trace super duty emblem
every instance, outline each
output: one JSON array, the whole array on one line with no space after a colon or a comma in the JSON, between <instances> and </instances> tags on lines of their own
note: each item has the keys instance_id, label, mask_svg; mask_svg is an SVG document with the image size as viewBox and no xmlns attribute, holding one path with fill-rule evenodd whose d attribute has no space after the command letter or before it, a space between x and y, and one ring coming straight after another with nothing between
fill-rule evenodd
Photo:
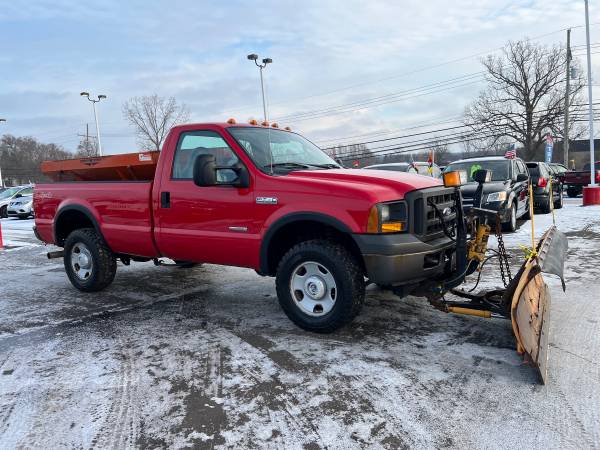
<instances>
[{"instance_id":1,"label":"super duty emblem","mask_svg":"<svg viewBox=\"0 0 600 450\"><path fill-rule=\"evenodd\" d=\"M278 203L278 199L275 197L256 197L256 203L259 204L276 204Z\"/></svg>"}]
</instances>

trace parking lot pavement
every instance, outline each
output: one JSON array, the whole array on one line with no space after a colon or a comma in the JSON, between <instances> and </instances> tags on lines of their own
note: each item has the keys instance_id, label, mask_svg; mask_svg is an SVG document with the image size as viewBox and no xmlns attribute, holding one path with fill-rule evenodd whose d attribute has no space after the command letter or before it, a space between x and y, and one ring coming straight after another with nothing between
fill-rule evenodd
<instances>
[{"instance_id":1,"label":"parking lot pavement","mask_svg":"<svg viewBox=\"0 0 600 450\"><path fill-rule=\"evenodd\" d=\"M566 269L567 293L562 292L558 279L547 277L552 294L549 384L540 386L534 372L517 358L509 322L447 315L431 308L422 298L399 298L370 286L364 311L353 324L329 336L306 333L290 323L277 304L273 279L260 277L250 270L207 265L192 269L158 267L145 263L119 267L115 283L102 293L83 294L70 287L60 261L45 259L48 248L36 243L25 221L3 220L1 225L10 248L0 252L0 448L190 448L296 448L300 449L395 448L600 448L599 292L600 207L578 207L572 199L557 214L557 225L568 233L570 249ZM521 253L517 245L528 243L529 222L504 240L512 255ZM536 216L536 235L552 223L550 215ZM483 278L484 285L494 284L494 266Z\"/></svg>"}]
</instances>

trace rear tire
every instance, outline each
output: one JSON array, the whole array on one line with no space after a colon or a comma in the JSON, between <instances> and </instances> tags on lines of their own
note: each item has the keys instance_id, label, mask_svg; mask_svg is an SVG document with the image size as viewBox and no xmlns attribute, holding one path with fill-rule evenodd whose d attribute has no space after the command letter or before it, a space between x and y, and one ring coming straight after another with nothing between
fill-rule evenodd
<instances>
[{"instance_id":1,"label":"rear tire","mask_svg":"<svg viewBox=\"0 0 600 450\"><path fill-rule=\"evenodd\" d=\"M103 239L94 229L88 228L84 228L73 231L66 239L64 249L64 264L66 272L73 286L81 291L88 292L94 292L102 290L112 283L116 273L117 266L115 257Z\"/></svg>"},{"instance_id":2,"label":"rear tire","mask_svg":"<svg viewBox=\"0 0 600 450\"><path fill-rule=\"evenodd\" d=\"M560 190L559 189L558 197L554 202L554 209L560 209L563 207L564 201L563 196L564 196L562 188L562 186Z\"/></svg>"},{"instance_id":3,"label":"rear tire","mask_svg":"<svg viewBox=\"0 0 600 450\"><path fill-rule=\"evenodd\" d=\"M0 218L6 218L8 217L7 212L7 206L4 206L0 208Z\"/></svg>"},{"instance_id":4,"label":"rear tire","mask_svg":"<svg viewBox=\"0 0 600 450\"><path fill-rule=\"evenodd\" d=\"M577 197L579 194L580 193L578 189L569 187L567 189L567 193L568 197L573 198Z\"/></svg>"},{"instance_id":5,"label":"rear tire","mask_svg":"<svg viewBox=\"0 0 600 450\"><path fill-rule=\"evenodd\" d=\"M510 209L511 212L509 218L508 222L502 224L502 227L504 231L508 232L512 232L516 231L517 227L516 219L517 211L516 203L513 202Z\"/></svg>"},{"instance_id":6,"label":"rear tire","mask_svg":"<svg viewBox=\"0 0 600 450\"><path fill-rule=\"evenodd\" d=\"M551 201L549 196L548 199L546 201L540 208L542 214L547 214L551 212Z\"/></svg>"},{"instance_id":7,"label":"rear tire","mask_svg":"<svg viewBox=\"0 0 600 450\"><path fill-rule=\"evenodd\" d=\"M324 240L311 240L295 245L284 255L279 264L276 276L276 286L279 303L289 319L302 329L322 333L329 333L349 323L358 315L364 302L365 294L365 284L363 272L357 259L342 245Z\"/></svg>"}]
</instances>

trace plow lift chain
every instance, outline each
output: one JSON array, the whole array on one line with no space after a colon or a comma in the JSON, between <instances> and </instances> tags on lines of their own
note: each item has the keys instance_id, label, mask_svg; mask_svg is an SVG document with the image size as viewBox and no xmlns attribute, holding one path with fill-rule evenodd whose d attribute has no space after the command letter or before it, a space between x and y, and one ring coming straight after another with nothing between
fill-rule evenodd
<instances>
[{"instance_id":1,"label":"plow lift chain","mask_svg":"<svg viewBox=\"0 0 600 450\"><path fill-rule=\"evenodd\" d=\"M498 245L498 253L501 276L504 287L507 287L512 280L512 276L508 259L509 259L504 245L502 231L502 227L499 215L496 218L496 225L495 234L497 239ZM508 277L508 281L507 283L506 277Z\"/></svg>"}]
</instances>

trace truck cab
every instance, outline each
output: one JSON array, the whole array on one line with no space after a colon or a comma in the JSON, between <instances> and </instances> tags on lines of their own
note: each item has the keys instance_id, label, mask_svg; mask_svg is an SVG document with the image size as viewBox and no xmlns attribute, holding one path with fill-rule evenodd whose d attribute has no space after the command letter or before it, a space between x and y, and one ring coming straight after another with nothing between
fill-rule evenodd
<instances>
[{"instance_id":1,"label":"truck cab","mask_svg":"<svg viewBox=\"0 0 600 450\"><path fill-rule=\"evenodd\" d=\"M75 287L86 292L106 288L115 276L117 260L128 262L166 258L185 263L207 263L247 267L264 276L275 276L278 298L286 314L302 328L320 332L329 332L351 321L361 309L367 282L397 288L437 276L450 269L455 248L452 233L456 216L456 192L431 177L393 171L344 169L312 143L297 133L269 126L229 123L192 124L173 127L159 156L138 157L144 171L129 163L109 171L111 155L66 168L67 161L46 164L45 173L58 181L35 186L36 233L43 241L61 246L67 274Z\"/></svg>"}]
</instances>

